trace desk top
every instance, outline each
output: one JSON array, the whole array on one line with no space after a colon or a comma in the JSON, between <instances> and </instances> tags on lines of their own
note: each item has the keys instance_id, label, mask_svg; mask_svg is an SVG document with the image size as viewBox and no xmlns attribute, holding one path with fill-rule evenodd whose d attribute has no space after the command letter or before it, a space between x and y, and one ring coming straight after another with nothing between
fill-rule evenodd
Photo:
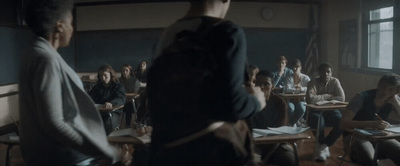
<instances>
[{"instance_id":1,"label":"desk top","mask_svg":"<svg viewBox=\"0 0 400 166\"><path fill-rule=\"evenodd\" d=\"M296 94L290 93L278 93L276 94L284 98L289 99L300 99L305 97L306 95L306 93L300 93Z\"/></svg>"},{"instance_id":2,"label":"desk top","mask_svg":"<svg viewBox=\"0 0 400 166\"><path fill-rule=\"evenodd\" d=\"M347 106L348 102L345 102L345 104L332 104L320 105L310 104L306 104L306 107L311 108L317 110L323 111L324 110L340 109L345 109Z\"/></svg>"},{"instance_id":3,"label":"desk top","mask_svg":"<svg viewBox=\"0 0 400 166\"><path fill-rule=\"evenodd\" d=\"M136 93L126 93L126 97L129 98L136 98L140 96L140 94Z\"/></svg>"},{"instance_id":4,"label":"desk top","mask_svg":"<svg viewBox=\"0 0 400 166\"><path fill-rule=\"evenodd\" d=\"M301 132L303 133L295 134L286 134L278 135L268 136L253 138L254 142L254 144L258 145L263 144L283 143L287 142L292 143L290 142L295 142L299 140L306 139L310 139L311 137L307 133Z\"/></svg>"},{"instance_id":5,"label":"desk top","mask_svg":"<svg viewBox=\"0 0 400 166\"><path fill-rule=\"evenodd\" d=\"M17 134L13 132L14 133L11 133L0 136L0 143L6 144L9 145L16 145L20 144L19 136L15 135Z\"/></svg>"},{"instance_id":6,"label":"desk top","mask_svg":"<svg viewBox=\"0 0 400 166\"><path fill-rule=\"evenodd\" d=\"M143 134L145 135L139 136L136 130L135 129L127 128L126 129L116 130L110 133L108 137L108 141L111 143L130 144L138 145L142 145L151 143L151 135L152 134L148 133Z\"/></svg>"},{"instance_id":7,"label":"desk top","mask_svg":"<svg viewBox=\"0 0 400 166\"><path fill-rule=\"evenodd\" d=\"M393 139L399 139L400 137L400 133L396 133L388 131L382 130L380 131L382 132L386 134L386 135L383 136L379 135L366 135L361 133L354 130L345 130L352 133L362 138L372 141L380 140Z\"/></svg>"},{"instance_id":8,"label":"desk top","mask_svg":"<svg viewBox=\"0 0 400 166\"><path fill-rule=\"evenodd\" d=\"M108 112L120 109L124 107L124 105L112 107L113 108L107 108L103 106L105 105L100 104L96 104L96 106L99 111Z\"/></svg>"}]
</instances>

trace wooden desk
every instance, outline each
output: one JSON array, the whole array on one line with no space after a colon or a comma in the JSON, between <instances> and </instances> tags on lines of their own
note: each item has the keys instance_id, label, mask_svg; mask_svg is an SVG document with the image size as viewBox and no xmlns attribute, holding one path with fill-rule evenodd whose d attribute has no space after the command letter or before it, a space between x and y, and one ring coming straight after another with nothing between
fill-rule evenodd
<instances>
[{"instance_id":1,"label":"wooden desk","mask_svg":"<svg viewBox=\"0 0 400 166\"><path fill-rule=\"evenodd\" d=\"M130 128L126 128L126 129L117 130L110 133L108 137L108 141L111 143L124 144L128 144L139 145L150 144L151 142L151 133L145 133L145 135L141 136L138 135L135 129Z\"/></svg>"},{"instance_id":2,"label":"wooden desk","mask_svg":"<svg viewBox=\"0 0 400 166\"><path fill-rule=\"evenodd\" d=\"M316 135L316 139L314 151L314 155L312 156L315 156L317 151L317 146L318 140L320 133L320 126L322 114L324 111L335 110L337 109L342 110L346 108L348 103L349 102L345 102L345 104L332 104L320 105L310 104L306 104L307 117L306 118L308 122L308 119L309 109L312 109L316 111L319 111L320 113L318 120Z\"/></svg>"},{"instance_id":3,"label":"wooden desk","mask_svg":"<svg viewBox=\"0 0 400 166\"><path fill-rule=\"evenodd\" d=\"M367 140L372 142L381 140L396 139L396 140L400 139L400 133L390 132L391 131L380 130L384 133L388 135L381 136L375 135L366 135L361 133L354 130L344 130L348 132L349 132L354 135L359 137L360 138ZM379 142L376 142L376 144L374 147L375 152L374 153L374 157L373 159L374 163L378 163L378 159L377 152L376 154L379 144ZM351 149L351 144L350 147Z\"/></svg>"},{"instance_id":4,"label":"wooden desk","mask_svg":"<svg viewBox=\"0 0 400 166\"><path fill-rule=\"evenodd\" d=\"M364 139L371 141L383 140L392 139L399 139L400 137L400 133L396 133L388 131L383 130L381 131L387 135L382 136L372 135L365 135L359 132L357 132L354 130L348 131L350 130L345 130L352 133L353 133L353 134L358 136Z\"/></svg>"},{"instance_id":5,"label":"wooden desk","mask_svg":"<svg viewBox=\"0 0 400 166\"><path fill-rule=\"evenodd\" d=\"M285 93L278 93L276 94L283 98L287 100L292 99L302 99L307 96L305 95L307 94L303 93L295 94Z\"/></svg>"},{"instance_id":6,"label":"wooden desk","mask_svg":"<svg viewBox=\"0 0 400 166\"><path fill-rule=\"evenodd\" d=\"M138 93L126 93L126 98L129 99L135 99L139 97L141 95Z\"/></svg>"},{"instance_id":7,"label":"wooden desk","mask_svg":"<svg viewBox=\"0 0 400 166\"><path fill-rule=\"evenodd\" d=\"M298 148L296 143L294 142L305 139L309 139L311 138L310 135L307 134L303 132L302 133L296 134L286 134L278 135L268 136L253 138L253 141L255 145L271 144L280 143L289 143L293 145L295 156L296 157L295 159L299 164L298 152Z\"/></svg>"},{"instance_id":8,"label":"wooden desk","mask_svg":"<svg viewBox=\"0 0 400 166\"><path fill-rule=\"evenodd\" d=\"M120 109L124 107L124 105L112 107L113 108L106 108L104 105L100 104L96 104L97 109L101 112L110 112Z\"/></svg>"},{"instance_id":9,"label":"wooden desk","mask_svg":"<svg viewBox=\"0 0 400 166\"><path fill-rule=\"evenodd\" d=\"M120 109L124 107L124 105L112 107L113 108L107 108L102 104L96 104L97 109L101 112L99 113L107 113L109 116L111 126L115 126L113 124L112 115L113 117L112 112L119 109ZM119 129L121 125L122 120L122 116L118 126L117 125L116 129Z\"/></svg>"},{"instance_id":10,"label":"wooden desk","mask_svg":"<svg viewBox=\"0 0 400 166\"><path fill-rule=\"evenodd\" d=\"M304 133L294 134L286 134L278 135L268 136L253 138L254 144L257 145L267 144L280 143L284 143L286 142L293 143L300 140L305 139L309 139L311 138L310 135L307 134L303 132Z\"/></svg>"},{"instance_id":11,"label":"wooden desk","mask_svg":"<svg viewBox=\"0 0 400 166\"><path fill-rule=\"evenodd\" d=\"M10 162L12 149L14 145L20 145L19 136L15 135L17 134L13 132L14 133L11 133L0 136L0 143L6 144L7 146L6 159L5 164L6 166L10 166ZM10 138L14 138L15 139L10 139Z\"/></svg>"},{"instance_id":12,"label":"wooden desk","mask_svg":"<svg viewBox=\"0 0 400 166\"><path fill-rule=\"evenodd\" d=\"M321 111L322 113L322 111L331 110L340 109L338 110L345 109L347 106L348 102L343 102L346 104L332 104L320 105L310 104L306 104L306 107L309 108L313 109L317 111Z\"/></svg>"}]
</instances>

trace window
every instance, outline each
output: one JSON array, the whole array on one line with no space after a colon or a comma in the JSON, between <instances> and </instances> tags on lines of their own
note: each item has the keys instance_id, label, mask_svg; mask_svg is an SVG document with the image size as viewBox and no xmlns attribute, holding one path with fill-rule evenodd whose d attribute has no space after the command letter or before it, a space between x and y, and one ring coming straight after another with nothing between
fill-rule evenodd
<instances>
[{"instance_id":1,"label":"window","mask_svg":"<svg viewBox=\"0 0 400 166\"><path fill-rule=\"evenodd\" d=\"M368 52L367 67L370 68L387 69L391 70L393 67L393 7L387 7L369 11L368 30Z\"/></svg>"}]
</instances>

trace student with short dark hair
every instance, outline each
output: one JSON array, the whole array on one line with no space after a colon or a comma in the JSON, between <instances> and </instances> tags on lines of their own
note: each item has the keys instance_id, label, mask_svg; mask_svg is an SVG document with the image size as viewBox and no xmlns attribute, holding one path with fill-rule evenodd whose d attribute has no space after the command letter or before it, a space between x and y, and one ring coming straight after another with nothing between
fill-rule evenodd
<instances>
[{"instance_id":1,"label":"student with short dark hair","mask_svg":"<svg viewBox=\"0 0 400 166\"><path fill-rule=\"evenodd\" d=\"M345 129L351 130L355 128L371 128L383 130L391 126L389 122L399 122L400 108L400 98L398 94L400 93L400 76L396 74L388 74L381 77L376 89L373 89L357 93L349 103L346 110L342 112L343 116L340 125L342 129L347 130ZM399 156L400 152L400 143L396 140L392 139L373 142L364 139L357 136L353 136L350 149L350 156L352 160L362 165L375 165L374 160L374 155L379 159L391 159L396 165L400 165L400 160ZM345 146L349 146L350 134L346 133L344 135Z\"/></svg>"},{"instance_id":2,"label":"student with short dark hair","mask_svg":"<svg viewBox=\"0 0 400 166\"><path fill-rule=\"evenodd\" d=\"M247 120L248 123L251 128L263 129L267 129L269 127L278 127L287 125L287 105L284 99L277 95L273 93L274 86L273 79L273 73L269 71L261 71L256 75L255 85L260 86L265 95L267 106L263 109L257 113ZM276 143L278 144L262 145L257 145L256 150L261 156L261 160L264 165L270 164L277 165L291 166L298 165L294 151L293 147L287 143Z\"/></svg>"},{"instance_id":3,"label":"student with short dark hair","mask_svg":"<svg viewBox=\"0 0 400 166\"><path fill-rule=\"evenodd\" d=\"M124 105L125 104L126 96L125 88L118 82L115 72L111 66L107 64L101 66L98 70L98 81L96 85L89 91L89 95L92 97L93 101L97 104L101 104L107 108L111 108ZM117 109L119 110L114 110L111 114L112 116L110 117L109 113L101 112L101 114L107 134L111 133L111 132L119 127L120 120L122 113L122 109Z\"/></svg>"},{"instance_id":4,"label":"student with short dark hair","mask_svg":"<svg viewBox=\"0 0 400 166\"><path fill-rule=\"evenodd\" d=\"M320 101L324 101L337 100L342 102L345 101L345 96L344 91L338 79L332 76L332 67L328 64L323 63L318 67L319 77L311 80L308 84L307 88L306 97L306 102L309 104L314 104ZM330 158L329 146L333 145L338 138L342 135L342 131L339 126L339 123L342 116L341 112L338 110L331 110L323 112L319 126L319 138L317 138L318 143L317 146L317 152L314 158L319 161L325 161L329 156ZM318 128L318 120L320 116L320 112L315 110L309 110L308 124L310 127L315 129ZM325 137L324 131L325 127L333 127L329 134Z\"/></svg>"}]
</instances>

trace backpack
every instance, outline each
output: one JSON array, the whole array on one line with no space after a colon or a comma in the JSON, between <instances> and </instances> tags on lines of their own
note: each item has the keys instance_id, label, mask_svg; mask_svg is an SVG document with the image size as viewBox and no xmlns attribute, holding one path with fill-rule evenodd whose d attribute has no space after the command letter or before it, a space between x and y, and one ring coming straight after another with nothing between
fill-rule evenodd
<instances>
[{"instance_id":1,"label":"backpack","mask_svg":"<svg viewBox=\"0 0 400 166\"><path fill-rule=\"evenodd\" d=\"M213 54L210 50L212 50L210 44L206 38L208 33L217 25L225 21L220 19L216 19L209 22L203 22L197 31L190 31L186 30L182 31L176 35L174 40L171 45L163 50L160 56L155 59L148 71L148 81L147 88L150 98L156 103L168 107L165 109L181 112L181 113L192 109L192 112L199 111L203 99L205 95L212 96L210 88L214 78L215 78L215 72L218 68L216 61Z\"/></svg>"}]
</instances>

